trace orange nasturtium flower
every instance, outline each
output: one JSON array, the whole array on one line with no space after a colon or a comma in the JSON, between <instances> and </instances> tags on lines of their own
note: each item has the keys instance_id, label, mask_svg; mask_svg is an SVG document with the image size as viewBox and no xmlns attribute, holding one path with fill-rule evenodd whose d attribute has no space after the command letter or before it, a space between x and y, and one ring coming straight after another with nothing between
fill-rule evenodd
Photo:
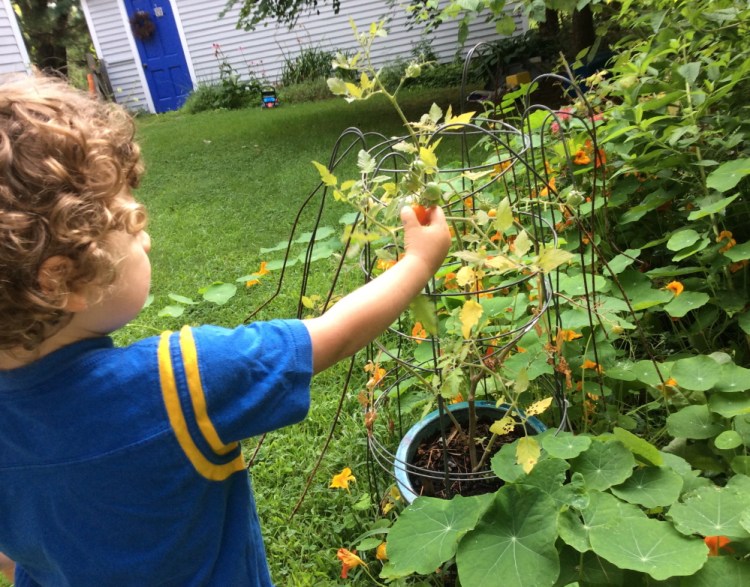
<instances>
[{"instance_id":1,"label":"orange nasturtium flower","mask_svg":"<svg viewBox=\"0 0 750 587\"><path fill-rule=\"evenodd\" d=\"M338 488L345 489L349 492L349 482L356 482L356 479L349 467L345 467L339 474L333 476L331 483L328 488Z\"/></svg>"},{"instance_id":2,"label":"orange nasturtium flower","mask_svg":"<svg viewBox=\"0 0 750 587\"><path fill-rule=\"evenodd\" d=\"M384 271L392 267L396 264L396 260L392 259L378 259L376 264L376 268L381 271Z\"/></svg>"},{"instance_id":3,"label":"orange nasturtium flower","mask_svg":"<svg viewBox=\"0 0 750 587\"><path fill-rule=\"evenodd\" d=\"M340 548L337 553L337 557L342 563L342 567L341 578L344 579L348 578L348 571L351 569L361 565L367 567L367 565L360 557L356 555L356 550L350 551L344 548Z\"/></svg>"},{"instance_id":4,"label":"orange nasturtium flower","mask_svg":"<svg viewBox=\"0 0 750 587\"><path fill-rule=\"evenodd\" d=\"M566 329L562 329L558 332L558 336L564 341L569 342L579 338L583 337L583 335L572 330Z\"/></svg>"},{"instance_id":5,"label":"orange nasturtium flower","mask_svg":"<svg viewBox=\"0 0 750 587\"><path fill-rule=\"evenodd\" d=\"M719 253L723 253L730 249L736 245L736 241L733 237L732 232L726 230L722 230L716 238L716 242L719 243L726 240L726 244L719 249Z\"/></svg>"},{"instance_id":6,"label":"orange nasturtium flower","mask_svg":"<svg viewBox=\"0 0 750 587\"><path fill-rule=\"evenodd\" d=\"M672 281L665 286L665 288L673 292L674 296L678 296L684 291L684 287L682 283L678 281Z\"/></svg>"},{"instance_id":7,"label":"orange nasturtium flower","mask_svg":"<svg viewBox=\"0 0 750 587\"><path fill-rule=\"evenodd\" d=\"M388 560L387 553L387 547L386 542L381 542L383 543L379 544L376 550L376 559L379 560L384 561Z\"/></svg>"},{"instance_id":8,"label":"orange nasturtium flower","mask_svg":"<svg viewBox=\"0 0 750 587\"><path fill-rule=\"evenodd\" d=\"M426 337L427 337L427 333L423 326L420 322L416 322L413 327L411 335L419 340L416 340L417 344L421 344Z\"/></svg>"},{"instance_id":9,"label":"orange nasturtium flower","mask_svg":"<svg viewBox=\"0 0 750 587\"><path fill-rule=\"evenodd\" d=\"M267 261L262 261L259 269L254 275L257 277L259 277L267 274L271 272L267 268ZM258 279L254 279L246 281L246 287L250 287L256 285L260 283Z\"/></svg>"},{"instance_id":10,"label":"orange nasturtium flower","mask_svg":"<svg viewBox=\"0 0 750 587\"><path fill-rule=\"evenodd\" d=\"M727 546L731 541L728 537L724 536L708 536L703 539L705 543L709 549L709 556L720 556L720 550L724 549L729 552L734 552L733 549Z\"/></svg>"},{"instance_id":11,"label":"orange nasturtium flower","mask_svg":"<svg viewBox=\"0 0 750 587\"><path fill-rule=\"evenodd\" d=\"M573 163L579 165L586 165L590 164L591 160L589 156L584 149L579 149L575 154L573 159Z\"/></svg>"},{"instance_id":12,"label":"orange nasturtium flower","mask_svg":"<svg viewBox=\"0 0 750 587\"><path fill-rule=\"evenodd\" d=\"M371 373L371 376L366 385L367 389L372 389L377 386L386 374L386 370L378 365L369 361L364 367L365 372Z\"/></svg>"},{"instance_id":13,"label":"orange nasturtium flower","mask_svg":"<svg viewBox=\"0 0 750 587\"><path fill-rule=\"evenodd\" d=\"M598 373L602 373L603 370L601 366L597 363L588 359L585 359L581 367L582 370L590 369L594 370Z\"/></svg>"},{"instance_id":14,"label":"orange nasturtium flower","mask_svg":"<svg viewBox=\"0 0 750 587\"><path fill-rule=\"evenodd\" d=\"M540 192L540 197L549 197L550 190L555 191L556 189L556 177L551 177L547 185Z\"/></svg>"}]
</instances>

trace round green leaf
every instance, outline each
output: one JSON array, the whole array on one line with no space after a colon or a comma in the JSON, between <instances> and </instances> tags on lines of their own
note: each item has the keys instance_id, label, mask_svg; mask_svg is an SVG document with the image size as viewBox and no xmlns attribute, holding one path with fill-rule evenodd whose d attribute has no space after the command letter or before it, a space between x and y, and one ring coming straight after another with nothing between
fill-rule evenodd
<instances>
[{"instance_id":1,"label":"round green leaf","mask_svg":"<svg viewBox=\"0 0 750 587\"><path fill-rule=\"evenodd\" d=\"M233 284L225 283L216 283L209 286L203 294L203 298L207 301L220 305L224 305L236 294L237 286Z\"/></svg>"},{"instance_id":2,"label":"round green leaf","mask_svg":"<svg viewBox=\"0 0 750 587\"><path fill-rule=\"evenodd\" d=\"M653 519L643 518L625 518L612 525L593 529L590 534L591 545L595 553L619 567L645 573L657 580L664 580L674 576L686 576L691 575L700 569L707 559L708 549L702 540L688 538L679 534L669 523Z\"/></svg>"},{"instance_id":3,"label":"round green leaf","mask_svg":"<svg viewBox=\"0 0 750 587\"><path fill-rule=\"evenodd\" d=\"M569 459L577 456L590 447L592 441L590 437L586 436L578 436L571 433L563 431L555 435L549 435L545 436L542 442L542 448L552 456L561 459Z\"/></svg>"},{"instance_id":4,"label":"round green leaf","mask_svg":"<svg viewBox=\"0 0 750 587\"><path fill-rule=\"evenodd\" d=\"M454 556L459 540L476 525L478 520L493 500L493 494L487 494L482 496L468 497L457 496L450 500L423 497L419 497L401 513L388 534L388 551L389 561L381 575L385 578L394 578L406 576L413 573L430 574L443 563Z\"/></svg>"},{"instance_id":5,"label":"round green leaf","mask_svg":"<svg viewBox=\"0 0 750 587\"><path fill-rule=\"evenodd\" d=\"M652 467L641 467L636 469L632 476L622 484L611 488L612 493L618 497L630 503L641 505L647 508L653 508L661 506L669 506L676 502L680 494L683 484L682 478L675 472L668 468Z\"/></svg>"},{"instance_id":6,"label":"round green leaf","mask_svg":"<svg viewBox=\"0 0 750 587\"><path fill-rule=\"evenodd\" d=\"M713 388L722 392L731 392L744 391L750 389L750 369L738 366L733 363L727 363L722 366L721 373L719 379Z\"/></svg>"},{"instance_id":7,"label":"round green leaf","mask_svg":"<svg viewBox=\"0 0 750 587\"><path fill-rule=\"evenodd\" d=\"M668 240L666 245L669 250L674 251L678 251L694 244L700 237L699 233L692 229L684 229L686 230L681 230L673 234Z\"/></svg>"},{"instance_id":8,"label":"round green leaf","mask_svg":"<svg viewBox=\"0 0 750 587\"><path fill-rule=\"evenodd\" d=\"M709 174L706 181L707 187L715 189L721 192L725 192L735 187L745 175L750 174L750 158L742 158L725 162Z\"/></svg>"},{"instance_id":9,"label":"round green leaf","mask_svg":"<svg viewBox=\"0 0 750 587\"><path fill-rule=\"evenodd\" d=\"M738 539L745 539L750 537L750 533L744 528L741 522L743 513L750 507L750 493L737 488L728 486L723 488L715 486L711 486L698 489L687 496L682 503L677 503L670 508L669 515L678 530L686 535L697 534L704 536L715 536L720 535Z\"/></svg>"},{"instance_id":10,"label":"round green leaf","mask_svg":"<svg viewBox=\"0 0 750 587\"><path fill-rule=\"evenodd\" d=\"M707 405L692 405L686 407L675 413L669 415L667 419L667 427L669 434L675 437L694 439L706 439L714 437L723 431L723 426L713 421L713 418Z\"/></svg>"},{"instance_id":11,"label":"round green leaf","mask_svg":"<svg viewBox=\"0 0 750 587\"><path fill-rule=\"evenodd\" d=\"M196 302L190 298L176 294L170 293L169 292L168 297L172 300L184 305L195 305L199 302Z\"/></svg>"},{"instance_id":12,"label":"round green leaf","mask_svg":"<svg viewBox=\"0 0 750 587\"><path fill-rule=\"evenodd\" d=\"M589 494L589 502L587 507L578 513L572 508L562 513L558 521L558 532L563 541L580 552L584 552L591 549L589 534L592 529L599 527L608 527L625 517L636 517L645 518L646 516L640 508L619 500L609 493L592 491Z\"/></svg>"},{"instance_id":13,"label":"round green leaf","mask_svg":"<svg viewBox=\"0 0 750 587\"><path fill-rule=\"evenodd\" d=\"M657 466L661 466L663 462L663 457L656 447L644 439L622 428L616 427L613 430L614 437L621 442L637 457L651 465Z\"/></svg>"},{"instance_id":14,"label":"round green leaf","mask_svg":"<svg viewBox=\"0 0 750 587\"><path fill-rule=\"evenodd\" d=\"M615 440L604 442L596 441L591 444L589 449L571 461L571 471L581 473L589 489L603 490L623 482L632 475L635 464L635 459L632 453L620 442Z\"/></svg>"},{"instance_id":15,"label":"round green leaf","mask_svg":"<svg viewBox=\"0 0 750 587\"><path fill-rule=\"evenodd\" d=\"M722 369L721 365L711 358L703 355L699 355L693 357L677 360L673 365L671 372L671 377L675 379L680 387L684 389L696 391L705 391L712 388L720 379Z\"/></svg>"},{"instance_id":16,"label":"round green leaf","mask_svg":"<svg viewBox=\"0 0 750 587\"><path fill-rule=\"evenodd\" d=\"M736 416L750 413L750 391L746 391L735 393L724 393L718 392L712 393L709 399L709 406L710 410L726 418L731 418Z\"/></svg>"},{"instance_id":17,"label":"round green leaf","mask_svg":"<svg viewBox=\"0 0 750 587\"><path fill-rule=\"evenodd\" d=\"M730 556L718 556L716 557L709 557L705 564L697 573L681 580L680 587L698 587L737 586L750 585L750 563L746 561L742 561Z\"/></svg>"},{"instance_id":18,"label":"round green leaf","mask_svg":"<svg viewBox=\"0 0 750 587\"><path fill-rule=\"evenodd\" d=\"M733 262L737 262L745 260L750 259L750 241L748 241L737 245L723 252L722 254L727 257Z\"/></svg>"},{"instance_id":19,"label":"round green leaf","mask_svg":"<svg viewBox=\"0 0 750 587\"><path fill-rule=\"evenodd\" d=\"M665 382L670 376L670 372L672 364L659 363L656 365L651 360L641 360L633 364L632 371L636 379L648 385L657 386L662 384L662 378ZM661 380L659 377L659 372L661 375ZM658 374L657 372L658 365Z\"/></svg>"},{"instance_id":20,"label":"round green leaf","mask_svg":"<svg viewBox=\"0 0 750 587\"><path fill-rule=\"evenodd\" d=\"M718 435L714 441L717 448L724 450L730 450L742 446L743 443L742 438L739 433L733 430L726 430Z\"/></svg>"},{"instance_id":21,"label":"round green leaf","mask_svg":"<svg viewBox=\"0 0 750 587\"><path fill-rule=\"evenodd\" d=\"M529 585L540 587L553 585L559 573L559 559L555 544L557 529L554 501L536 488L520 485L505 485L495 495L494 501L475 529L466 534L459 544L456 559L459 578L462 585L482 586L525 587Z\"/></svg>"},{"instance_id":22,"label":"round green leaf","mask_svg":"<svg viewBox=\"0 0 750 587\"><path fill-rule=\"evenodd\" d=\"M691 292L685 291L670 302L664 306L664 310L673 317L683 317L690 311L701 307L707 303L710 298L708 294L701 292Z\"/></svg>"},{"instance_id":23,"label":"round green leaf","mask_svg":"<svg viewBox=\"0 0 750 587\"><path fill-rule=\"evenodd\" d=\"M180 317L184 313L185 307L181 305L174 304L166 306L159 311L158 314L159 317L171 317L176 318Z\"/></svg>"}]
</instances>

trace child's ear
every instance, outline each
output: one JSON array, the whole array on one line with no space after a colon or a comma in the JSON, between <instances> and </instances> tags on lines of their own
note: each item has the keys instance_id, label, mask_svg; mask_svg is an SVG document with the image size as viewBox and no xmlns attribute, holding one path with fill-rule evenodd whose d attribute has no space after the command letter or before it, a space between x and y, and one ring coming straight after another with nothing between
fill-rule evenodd
<instances>
[{"instance_id":1,"label":"child's ear","mask_svg":"<svg viewBox=\"0 0 750 587\"><path fill-rule=\"evenodd\" d=\"M73 266L73 262L70 258L60 255L55 255L42 262L38 272L38 282L43 293L53 299L59 296L63 298L63 304L62 309L69 312L79 312L88 308L88 301L85 295L77 292L67 291L65 284L67 280L67 276L72 272Z\"/></svg>"}]
</instances>

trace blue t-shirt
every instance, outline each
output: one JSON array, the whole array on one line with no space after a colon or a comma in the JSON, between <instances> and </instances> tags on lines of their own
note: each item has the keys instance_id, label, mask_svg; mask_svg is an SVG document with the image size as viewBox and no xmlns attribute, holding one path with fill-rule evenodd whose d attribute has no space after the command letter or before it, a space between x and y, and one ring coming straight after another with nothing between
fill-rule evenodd
<instances>
[{"instance_id":1,"label":"blue t-shirt","mask_svg":"<svg viewBox=\"0 0 750 587\"><path fill-rule=\"evenodd\" d=\"M307 329L300 321L261 322L231 330L209 326L182 329L179 333L168 333L117 349L109 338L88 339L63 348L27 366L0 373L0 549L17 562L16 587L193 586L271 586L253 495L238 441L300 421L309 409L309 385L312 372L312 349Z\"/></svg>"}]
</instances>

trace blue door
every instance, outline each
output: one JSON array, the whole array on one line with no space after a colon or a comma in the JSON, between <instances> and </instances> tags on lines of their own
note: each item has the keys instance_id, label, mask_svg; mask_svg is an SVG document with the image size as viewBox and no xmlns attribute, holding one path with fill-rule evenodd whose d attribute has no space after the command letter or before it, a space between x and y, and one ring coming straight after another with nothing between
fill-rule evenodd
<instances>
[{"instance_id":1,"label":"blue door","mask_svg":"<svg viewBox=\"0 0 750 587\"><path fill-rule=\"evenodd\" d=\"M132 31L156 112L162 112L178 109L183 103L192 89L192 83L173 13L170 0L124 0Z\"/></svg>"}]
</instances>

